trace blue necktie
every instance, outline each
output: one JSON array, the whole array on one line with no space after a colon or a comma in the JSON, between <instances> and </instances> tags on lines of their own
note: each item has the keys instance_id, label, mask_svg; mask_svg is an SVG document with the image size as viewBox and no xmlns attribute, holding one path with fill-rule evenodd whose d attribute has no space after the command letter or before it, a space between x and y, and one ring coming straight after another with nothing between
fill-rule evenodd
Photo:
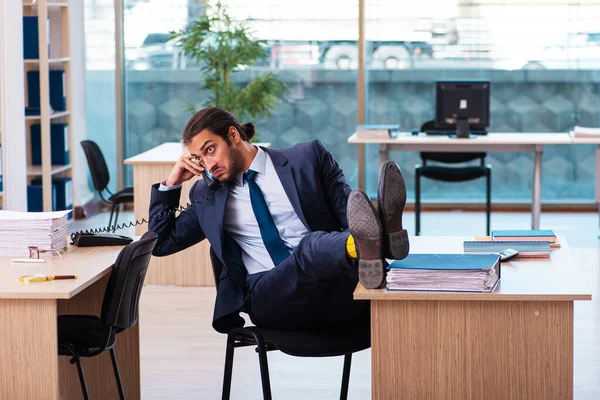
<instances>
[{"instance_id":1,"label":"blue necktie","mask_svg":"<svg viewBox=\"0 0 600 400\"><path fill-rule=\"evenodd\" d=\"M255 181L256 171L249 170L244 174L244 178L248 183L252 208L258 223L262 239L269 254L274 264L277 265L289 256L289 252L280 236L261 190Z\"/></svg>"}]
</instances>

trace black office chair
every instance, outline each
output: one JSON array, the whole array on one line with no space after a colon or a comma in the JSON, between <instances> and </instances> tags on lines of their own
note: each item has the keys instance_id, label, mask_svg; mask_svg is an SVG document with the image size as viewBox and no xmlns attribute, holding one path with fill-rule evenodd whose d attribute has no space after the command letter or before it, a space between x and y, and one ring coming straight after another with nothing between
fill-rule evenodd
<instances>
[{"instance_id":1,"label":"black office chair","mask_svg":"<svg viewBox=\"0 0 600 400\"><path fill-rule=\"evenodd\" d=\"M421 193L421 177L428 178L434 180L448 182L462 182L477 179L482 177L486 177L486 229L487 235L490 235L491 203L491 165L485 163L486 153L467 153L421 152L422 165L415 165L415 200L416 236L420 235ZM428 161L447 164L454 164L472 161L480 159L480 166L453 167L434 165L428 165ZM421 127L421 133L434 129L434 121L427 121Z\"/></svg>"},{"instance_id":2,"label":"black office chair","mask_svg":"<svg viewBox=\"0 0 600 400\"><path fill-rule=\"evenodd\" d=\"M255 350L258 354L264 400L272 400L267 358L267 351L278 350L289 355L300 357L327 357L344 355L344 360L340 400L347 400L352 354L370 347L370 333L367 329L362 332L348 332L344 334L335 333L314 333L277 330L251 326L240 328L233 328L228 332L227 338L222 397L223 400L229 400L232 376L234 350L238 347L256 346ZM218 278L223 267L221 262L216 256L211 248L210 253L216 285L219 282Z\"/></svg>"},{"instance_id":3,"label":"black office chair","mask_svg":"<svg viewBox=\"0 0 600 400\"><path fill-rule=\"evenodd\" d=\"M119 394L121 399L125 398L114 348L117 334L137 323L139 301L150 257L157 240L157 235L152 232L146 232L139 241L132 242L120 252L114 265L106 288L100 317L93 315L62 315L58 317L58 355L72 357L69 363L77 365L78 372L84 399L90 399L80 359L82 357L95 357L106 350L110 351L115 376Z\"/></svg>"},{"instance_id":4,"label":"black office chair","mask_svg":"<svg viewBox=\"0 0 600 400\"><path fill-rule=\"evenodd\" d=\"M134 198L133 187L126 188L114 194L108 189L109 178L109 171L104 157L98 145L93 140L83 140L81 145L85 153L95 189L98 193L101 199L106 203L111 205L111 212L108 227L110 229L114 217L114 224L116 226L119 212L119 208L121 204L133 204ZM110 196L107 201L102 193L106 190Z\"/></svg>"}]
</instances>

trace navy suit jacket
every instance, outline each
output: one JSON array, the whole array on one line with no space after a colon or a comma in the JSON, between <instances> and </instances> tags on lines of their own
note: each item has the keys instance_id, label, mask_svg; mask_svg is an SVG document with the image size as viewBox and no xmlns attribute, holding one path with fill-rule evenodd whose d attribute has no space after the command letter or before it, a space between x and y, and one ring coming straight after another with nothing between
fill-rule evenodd
<instances>
[{"instance_id":1,"label":"navy suit jacket","mask_svg":"<svg viewBox=\"0 0 600 400\"><path fill-rule=\"evenodd\" d=\"M213 327L220 332L226 332L234 326L243 326L243 319L238 315L248 295L246 285L246 270L241 263L240 248L224 233L223 222L229 190L227 184L213 193L203 180L198 180L192 187L189 195L192 205L175 217L173 213L164 213L179 206L181 190L158 191L159 184L153 185L151 197L149 230L158 234L158 241L153 252L154 256L166 256L182 250L208 238L212 248L213 268L215 274L217 290L213 320ZM333 232L347 229L346 209L348 196L351 190L337 162L318 140L296 144L292 147L279 150L262 148L270 157L284 189L297 215L310 232L317 231ZM153 217L160 214L165 215L159 218Z\"/></svg>"}]
</instances>

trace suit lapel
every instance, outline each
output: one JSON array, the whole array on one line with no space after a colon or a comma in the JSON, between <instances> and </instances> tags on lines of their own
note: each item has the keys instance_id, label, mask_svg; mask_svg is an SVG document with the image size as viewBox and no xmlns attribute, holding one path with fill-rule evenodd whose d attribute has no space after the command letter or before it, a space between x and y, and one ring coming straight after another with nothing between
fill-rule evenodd
<instances>
[{"instance_id":1,"label":"suit lapel","mask_svg":"<svg viewBox=\"0 0 600 400\"><path fill-rule=\"evenodd\" d=\"M274 150L263 148L270 157L287 196L294 210L306 228L310 230L310 229L303 213L299 197L297 188L291 167L288 166L288 160L279 152Z\"/></svg>"}]
</instances>

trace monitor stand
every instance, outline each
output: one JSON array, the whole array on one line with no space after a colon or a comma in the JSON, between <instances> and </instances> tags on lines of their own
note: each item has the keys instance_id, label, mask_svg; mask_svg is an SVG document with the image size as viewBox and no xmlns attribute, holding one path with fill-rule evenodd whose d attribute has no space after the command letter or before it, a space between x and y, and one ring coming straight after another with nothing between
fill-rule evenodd
<instances>
[{"instance_id":1,"label":"monitor stand","mask_svg":"<svg viewBox=\"0 0 600 400\"><path fill-rule=\"evenodd\" d=\"M471 138L471 139L476 137L476 135L469 134L470 130L470 126L467 119L458 119L456 123L456 135L450 135L450 137L455 138L463 139L464 138L468 139Z\"/></svg>"}]
</instances>

